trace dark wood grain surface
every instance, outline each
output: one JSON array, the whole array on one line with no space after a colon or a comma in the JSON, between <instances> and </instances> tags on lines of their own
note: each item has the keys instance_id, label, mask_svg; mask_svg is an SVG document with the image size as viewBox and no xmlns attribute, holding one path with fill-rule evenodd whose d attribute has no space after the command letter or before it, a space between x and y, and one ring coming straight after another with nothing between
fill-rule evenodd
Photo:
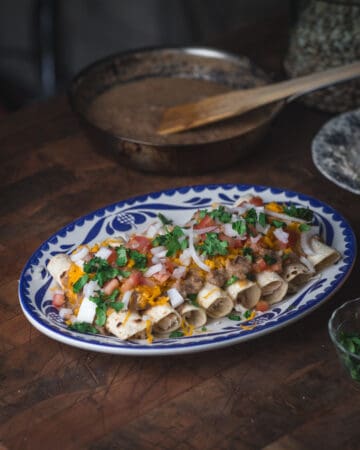
<instances>
[{"instance_id":1,"label":"dark wood grain surface","mask_svg":"<svg viewBox=\"0 0 360 450\"><path fill-rule=\"evenodd\" d=\"M1 273L0 306L0 448L25 450L30 449L191 449L254 449L279 450L360 449L360 391L343 373L327 333L327 324L331 311L346 300L360 295L360 285L358 265L342 288L327 302L305 318L281 330L252 341L224 349L191 355L159 357L135 357L115 356L84 351L63 345L40 334L23 316L17 296L18 279L23 265L40 244L62 226L82 215L110 203L155 190L193 184L222 182L264 184L303 192L330 204L348 219L358 236L360 231L359 197L337 187L321 176L312 163L310 150L312 138L329 116L295 104L288 106L275 121L265 140L246 158L230 169L200 176L182 177L140 173L120 166L94 151L85 137L65 98L58 98L46 103L33 106L0 120L0 151L1 155L0 248ZM271 69L278 66L279 52L274 52L273 58L263 51L262 60ZM248 48L256 57L253 42Z\"/></svg>"}]
</instances>

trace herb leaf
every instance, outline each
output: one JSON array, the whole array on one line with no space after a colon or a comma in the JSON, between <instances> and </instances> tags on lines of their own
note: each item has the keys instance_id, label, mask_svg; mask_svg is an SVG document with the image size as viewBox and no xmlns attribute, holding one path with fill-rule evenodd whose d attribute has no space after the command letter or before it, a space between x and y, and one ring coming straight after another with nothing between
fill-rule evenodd
<instances>
[{"instance_id":1,"label":"herb leaf","mask_svg":"<svg viewBox=\"0 0 360 450\"><path fill-rule=\"evenodd\" d=\"M227 255L228 251L228 247L229 243L227 241L223 241L218 238L218 234L213 232L209 232L211 233L206 233L206 238L203 243L200 247L202 251L205 255L213 256L218 255Z\"/></svg>"},{"instance_id":2,"label":"herb leaf","mask_svg":"<svg viewBox=\"0 0 360 450\"><path fill-rule=\"evenodd\" d=\"M228 319L236 321L240 321L241 320L241 316L240 315L230 314L226 317L228 317Z\"/></svg>"},{"instance_id":3,"label":"herb leaf","mask_svg":"<svg viewBox=\"0 0 360 450\"><path fill-rule=\"evenodd\" d=\"M121 267L126 266L126 265L128 261L127 253L127 249L123 246L121 246L116 249L117 256L116 263L116 264Z\"/></svg>"},{"instance_id":4,"label":"herb leaf","mask_svg":"<svg viewBox=\"0 0 360 450\"><path fill-rule=\"evenodd\" d=\"M174 222L170 219L169 219L162 214L163 213L158 213L158 217L164 226L165 225L170 225Z\"/></svg>"},{"instance_id":5,"label":"herb leaf","mask_svg":"<svg viewBox=\"0 0 360 450\"><path fill-rule=\"evenodd\" d=\"M94 334L98 333L98 330L90 324L86 322L76 322L68 326L69 329L75 331L82 333L90 333Z\"/></svg>"},{"instance_id":6,"label":"herb leaf","mask_svg":"<svg viewBox=\"0 0 360 450\"><path fill-rule=\"evenodd\" d=\"M304 220L307 222L311 222L313 218L313 211L308 208L298 207L292 204L288 205L284 205L283 208L284 213L292 217L293 217L299 218Z\"/></svg>"},{"instance_id":7,"label":"herb leaf","mask_svg":"<svg viewBox=\"0 0 360 450\"><path fill-rule=\"evenodd\" d=\"M232 215L232 214L226 211L224 207L225 206L218 206L220 207L214 210L209 213L209 216L214 219L218 219L220 222L224 223L228 223L231 221Z\"/></svg>"},{"instance_id":8,"label":"herb leaf","mask_svg":"<svg viewBox=\"0 0 360 450\"><path fill-rule=\"evenodd\" d=\"M225 282L224 287L227 287L233 284L240 279L237 276L233 275Z\"/></svg>"},{"instance_id":9,"label":"herb leaf","mask_svg":"<svg viewBox=\"0 0 360 450\"><path fill-rule=\"evenodd\" d=\"M89 278L89 274L85 274L79 278L73 285L73 292L75 293L79 293L83 288L87 282Z\"/></svg>"},{"instance_id":10,"label":"herb leaf","mask_svg":"<svg viewBox=\"0 0 360 450\"><path fill-rule=\"evenodd\" d=\"M241 236L245 234L247 230L246 222L243 220L239 220L233 223L232 224L232 229L233 229Z\"/></svg>"}]
</instances>

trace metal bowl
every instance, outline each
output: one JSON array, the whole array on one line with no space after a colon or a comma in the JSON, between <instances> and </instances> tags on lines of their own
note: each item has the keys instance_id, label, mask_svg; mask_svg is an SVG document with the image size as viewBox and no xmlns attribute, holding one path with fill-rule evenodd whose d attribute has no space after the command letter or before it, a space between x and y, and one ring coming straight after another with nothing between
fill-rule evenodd
<instances>
[{"instance_id":1,"label":"metal bowl","mask_svg":"<svg viewBox=\"0 0 360 450\"><path fill-rule=\"evenodd\" d=\"M96 98L118 84L154 77L177 77L211 81L235 89L245 89L270 83L270 79L262 70L254 65L248 58L208 48L186 47L188 48L155 48L132 51L111 56L94 63L80 72L72 81L69 91L69 100L72 108L79 116L91 141L100 152L114 156L121 164L143 171L173 174L194 174L212 171L232 165L245 155L264 137L271 121L283 106L281 101L235 119L237 126L234 135L223 138L218 136L213 140L202 142L196 141L196 129L189 133L194 133L194 143L188 138L186 143L176 142L159 142L156 136L150 140L140 140L130 135L123 135L109 131L88 116L89 107Z\"/></svg>"}]
</instances>

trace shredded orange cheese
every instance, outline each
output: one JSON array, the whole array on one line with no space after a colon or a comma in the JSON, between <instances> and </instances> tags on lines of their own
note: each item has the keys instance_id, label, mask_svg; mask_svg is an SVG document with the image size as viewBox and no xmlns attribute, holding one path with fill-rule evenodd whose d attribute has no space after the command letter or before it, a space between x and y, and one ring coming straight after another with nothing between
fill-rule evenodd
<instances>
[{"instance_id":1,"label":"shredded orange cheese","mask_svg":"<svg viewBox=\"0 0 360 450\"><path fill-rule=\"evenodd\" d=\"M275 212L282 213L283 211L283 207L277 203L275 202L269 202L265 207L265 209Z\"/></svg>"}]
</instances>

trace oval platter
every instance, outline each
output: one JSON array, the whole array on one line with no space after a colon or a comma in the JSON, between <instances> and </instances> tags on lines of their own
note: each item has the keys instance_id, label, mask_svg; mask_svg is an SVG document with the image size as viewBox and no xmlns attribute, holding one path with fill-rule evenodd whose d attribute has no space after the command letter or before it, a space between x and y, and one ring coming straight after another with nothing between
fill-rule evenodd
<instances>
[{"instance_id":1,"label":"oval platter","mask_svg":"<svg viewBox=\"0 0 360 450\"><path fill-rule=\"evenodd\" d=\"M270 187L249 185L215 184L182 187L138 196L107 206L82 217L61 229L41 245L28 260L21 274L18 293L23 312L32 325L45 335L60 342L86 350L116 354L146 356L197 352L214 349L240 343L264 335L288 325L310 313L324 302L339 289L352 270L356 254L356 242L354 234L350 226L338 212L320 201L302 194ZM333 246L341 253L342 257L338 263L322 272L295 294L287 297L268 311L257 315L253 320L244 322L235 322L226 318L211 322L206 327L206 331L188 337L155 339L151 344L144 341L121 341L114 337L79 333L68 329L60 317L56 308L52 306L52 294L53 280L46 270L47 263L52 256L58 253L70 253L81 244L93 244L106 238L124 232L141 231L159 212L180 223L184 223L196 210L210 207L213 202L231 205L241 196L248 193L261 196L265 202L273 201L311 208L314 212L315 222L320 226L321 234L327 244Z\"/></svg>"}]
</instances>

